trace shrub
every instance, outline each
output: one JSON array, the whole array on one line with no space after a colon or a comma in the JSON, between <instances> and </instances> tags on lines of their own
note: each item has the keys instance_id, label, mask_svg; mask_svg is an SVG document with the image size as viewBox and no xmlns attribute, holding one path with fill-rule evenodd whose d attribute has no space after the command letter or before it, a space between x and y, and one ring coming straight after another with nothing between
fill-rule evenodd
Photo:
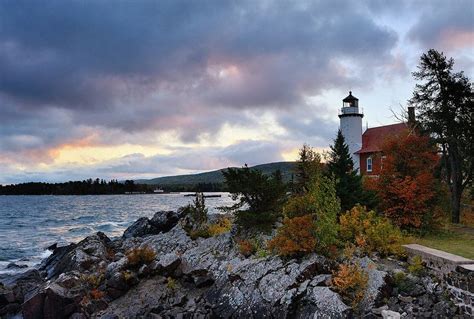
<instances>
[{"instance_id":1,"label":"shrub","mask_svg":"<svg viewBox=\"0 0 474 319\"><path fill-rule=\"evenodd\" d=\"M105 295L105 293L104 292L97 289L92 289L94 290L91 290L89 294L90 294L91 299L95 300L102 299Z\"/></svg>"},{"instance_id":2,"label":"shrub","mask_svg":"<svg viewBox=\"0 0 474 319\"><path fill-rule=\"evenodd\" d=\"M399 255L403 253L401 245L402 235L400 231L397 227L392 225L388 219L377 215L374 211L368 211L360 205L356 205L353 209L340 216L340 228L339 233L340 239L344 242L355 242L359 248L368 253L377 252L383 255L388 255L392 254Z\"/></svg>"},{"instance_id":3,"label":"shrub","mask_svg":"<svg viewBox=\"0 0 474 319\"><path fill-rule=\"evenodd\" d=\"M333 276L331 280L331 285L335 291L339 293L344 301L350 303L353 308L357 308L359 304L364 297L367 288L368 282L368 276L366 272L357 264L340 264L337 270L333 272Z\"/></svg>"},{"instance_id":4,"label":"shrub","mask_svg":"<svg viewBox=\"0 0 474 319\"><path fill-rule=\"evenodd\" d=\"M81 274L80 276L80 280L84 285L88 287L88 289L94 289L100 286L103 281L104 281L105 277L106 276L102 273L98 274Z\"/></svg>"},{"instance_id":5,"label":"shrub","mask_svg":"<svg viewBox=\"0 0 474 319\"><path fill-rule=\"evenodd\" d=\"M191 230L189 231L189 235L191 238L191 239L195 240L200 237L203 238L207 238L211 237L208 226L206 225L203 226L197 229Z\"/></svg>"},{"instance_id":6,"label":"shrub","mask_svg":"<svg viewBox=\"0 0 474 319\"><path fill-rule=\"evenodd\" d=\"M248 257L255 253L257 249L256 245L251 241L249 240L240 240L238 243L239 251L243 256Z\"/></svg>"},{"instance_id":7,"label":"shrub","mask_svg":"<svg viewBox=\"0 0 474 319\"><path fill-rule=\"evenodd\" d=\"M337 231L338 227L337 220L337 216L340 210L340 206L339 201L336 195L334 180L319 173L312 177L311 182L308 186L308 191L302 195L296 195L289 199L283 210L286 217L291 218L311 215L313 220L313 230L317 243L316 247L318 252L327 253L332 245L336 244L337 240Z\"/></svg>"},{"instance_id":8,"label":"shrub","mask_svg":"<svg viewBox=\"0 0 474 319\"><path fill-rule=\"evenodd\" d=\"M166 286L168 289L173 291L177 289L177 284L175 280L171 277L168 277L167 280Z\"/></svg>"},{"instance_id":9,"label":"shrub","mask_svg":"<svg viewBox=\"0 0 474 319\"><path fill-rule=\"evenodd\" d=\"M217 221L208 225L208 231L210 236L216 236L230 231L232 226L232 222L229 218L225 217L219 217Z\"/></svg>"},{"instance_id":10,"label":"shrub","mask_svg":"<svg viewBox=\"0 0 474 319\"><path fill-rule=\"evenodd\" d=\"M414 256L410 261L408 267L408 271L412 274L418 276L422 275L425 271L425 268L424 263L421 257L417 255L418 256Z\"/></svg>"},{"instance_id":11,"label":"shrub","mask_svg":"<svg viewBox=\"0 0 474 319\"><path fill-rule=\"evenodd\" d=\"M151 248L147 246L143 246L145 247L132 248L134 249L129 250L126 254L128 261L128 265L131 267L138 267L144 264L148 264L152 262L156 257L156 255L155 251Z\"/></svg>"},{"instance_id":12,"label":"shrub","mask_svg":"<svg viewBox=\"0 0 474 319\"><path fill-rule=\"evenodd\" d=\"M268 248L273 251L282 256L300 256L315 251L317 243L316 230L315 223L312 215L308 215L304 216L284 219L283 226L279 228L276 236L268 242Z\"/></svg>"}]
</instances>

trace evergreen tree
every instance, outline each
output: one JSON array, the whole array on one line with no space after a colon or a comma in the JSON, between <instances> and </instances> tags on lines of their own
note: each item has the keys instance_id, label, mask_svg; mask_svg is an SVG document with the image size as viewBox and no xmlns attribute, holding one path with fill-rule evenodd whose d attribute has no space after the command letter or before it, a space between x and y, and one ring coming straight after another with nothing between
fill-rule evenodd
<instances>
[{"instance_id":1,"label":"evergreen tree","mask_svg":"<svg viewBox=\"0 0 474 319\"><path fill-rule=\"evenodd\" d=\"M311 183L311 179L320 174L322 170L321 157L318 153L313 150L308 144L304 144L299 153L299 159L296 164L295 173L295 180L293 184L293 192L297 194L303 194L307 192Z\"/></svg>"},{"instance_id":2,"label":"evergreen tree","mask_svg":"<svg viewBox=\"0 0 474 319\"><path fill-rule=\"evenodd\" d=\"M354 164L350 156L349 149L340 130L339 130L333 146L330 146L331 150L328 163L328 174L336 179L336 193L341 202L341 211L351 210L356 204L360 204L371 207L375 206L375 195L371 192L364 190L362 186L362 177L353 169Z\"/></svg>"},{"instance_id":3,"label":"evergreen tree","mask_svg":"<svg viewBox=\"0 0 474 319\"><path fill-rule=\"evenodd\" d=\"M280 169L269 175L265 175L261 171L251 169L246 165L242 168L229 168L222 172L227 188L236 204L229 207L221 207L222 211L233 212L236 216L236 224L242 229L247 229L251 228L256 229L269 230L281 214L282 206L286 198L286 186L283 181Z\"/></svg>"},{"instance_id":4,"label":"evergreen tree","mask_svg":"<svg viewBox=\"0 0 474 319\"><path fill-rule=\"evenodd\" d=\"M421 56L418 71L412 73L414 78L423 82L416 85L410 104L418 109L418 119L422 126L442 148L445 179L450 188L451 194L452 216L452 222L459 223L460 219L460 204L463 190L471 185L474 171L474 144L473 140L474 132L473 114L474 104L474 94L470 80L461 72L453 73L454 60L446 58L443 53L432 49Z\"/></svg>"}]
</instances>

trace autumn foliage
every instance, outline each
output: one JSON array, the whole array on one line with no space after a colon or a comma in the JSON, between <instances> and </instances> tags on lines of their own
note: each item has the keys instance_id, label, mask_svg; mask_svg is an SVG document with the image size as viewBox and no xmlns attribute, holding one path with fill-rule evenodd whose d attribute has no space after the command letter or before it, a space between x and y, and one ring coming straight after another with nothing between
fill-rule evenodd
<instances>
[{"instance_id":1,"label":"autumn foliage","mask_svg":"<svg viewBox=\"0 0 474 319\"><path fill-rule=\"evenodd\" d=\"M254 243L249 240L240 240L238 243L239 251L243 256L248 257L255 253L257 248L256 247Z\"/></svg>"},{"instance_id":2,"label":"autumn foliage","mask_svg":"<svg viewBox=\"0 0 474 319\"><path fill-rule=\"evenodd\" d=\"M152 262L156 257L156 254L154 250L148 246L144 246L144 247L135 248L128 251L126 254L128 261L128 265L131 267L138 267L144 264L148 264Z\"/></svg>"},{"instance_id":3,"label":"autumn foliage","mask_svg":"<svg viewBox=\"0 0 474 319\"><path fill-rule=\"evenodd\" d=\"M357 308L357 307L364 297L367 288L368 282L368 275L358 264L354 264L344 263L345 264L340 264L337 270L333 272L331 283L332 288L339 293L340 293L344 301L350 303L353 308Z\"/></svg>"},{"instance_id":4,"label":"autumn foliage","mask_svg":"<svg viewBox=\"0 0 474 319\"><path fill-rule=\"evenodd\" d=\"M429 143L429 138L407 132L401 135L387 140L382 147L383 157L383 167L378 179L374 179L368 183L369 187L376 191L380 201L379 209L397 225L403 228L420 228L426 225L428 218L433 210L433 201L436 190L436 182L433 172L438 163L438 158L435 147Z\"/></svg>"},{"instance_id":5,"label":"autumn foliage","mask_svg":"<svg viewBox=\"0 0 474 319\"><path fill-rule=\"evenodd\" d=\"M400 255L403 251L401 245L402 239L402 235L399 229L395 226L385 217L379 216L373 211L369 211L364 207L358 205L339 217L340 224L339 235L341 241L348 243L355 243L358 248L364 252L368 253L377 252L383 255Z\"/></svg>"},{"instance_id":6,"label":"autumn foliage","mask_svg":"<svg viewBox=\"0 0 474 319\"><path fill-rule=\"evenodd\" d=\"M312 215L299 216L301 217L285 218L283 226L279 228L276 236L268 242L268 248L273 251L282 256L297 256L306 254L314 251L317 243L316 238L316 228L314 218Z\"/></svg>"}]
</instances>

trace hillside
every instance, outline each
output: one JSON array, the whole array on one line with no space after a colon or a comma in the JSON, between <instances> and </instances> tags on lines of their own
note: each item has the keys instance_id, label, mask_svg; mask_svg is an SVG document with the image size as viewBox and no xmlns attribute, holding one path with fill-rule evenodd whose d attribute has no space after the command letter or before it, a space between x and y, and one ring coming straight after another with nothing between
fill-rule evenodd
<instances>
[{"instance_id":1,"label":"hillside","mask_svg":"<svg viewBox=\"0 0 474 319\"><path fill-rule=\"evenodd\" d=\"M219 184L224 182L222 171L226 169L220 169L218 170L195 174L168 176L145 180L136 180L136 183L144 184L163 185L187 185L208 184L210 183L215 184ZM282 173L284 180L289 182L295 162L276 162L274 163L263 164L250 167L253 169L259 170L266 174L270 174L279 169Z\"/></svg>"}]
</instances>

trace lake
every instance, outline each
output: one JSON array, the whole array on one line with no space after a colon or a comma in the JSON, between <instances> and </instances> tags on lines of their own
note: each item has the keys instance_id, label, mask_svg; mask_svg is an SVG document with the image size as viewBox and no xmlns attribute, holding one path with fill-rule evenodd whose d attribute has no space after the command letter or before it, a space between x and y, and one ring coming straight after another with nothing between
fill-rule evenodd
<instances>
[{"instance_id":1,"label":"lake","mask_svg":"<svg viewBox=\"0 0 474 319\"><path fill-rule=\"evenodd\" d=\"M0 274L10 273L16 270L6 270L7 265L12 262L30 267L38 263L50 253L45 248L55 243L62 245L79 241L85 237L99 231L103 232L110 237L121 236L124 230L140 217L152 217L155 212L162 210L175 210L191 202L195 197L186 197L182 194L110 195L66 196L0 196ZM205 199L210 214L219 213L216 207L230 205L232 201L228 193L211 193L223 195L222 197Z\"/></svg>"}]
</instances>

